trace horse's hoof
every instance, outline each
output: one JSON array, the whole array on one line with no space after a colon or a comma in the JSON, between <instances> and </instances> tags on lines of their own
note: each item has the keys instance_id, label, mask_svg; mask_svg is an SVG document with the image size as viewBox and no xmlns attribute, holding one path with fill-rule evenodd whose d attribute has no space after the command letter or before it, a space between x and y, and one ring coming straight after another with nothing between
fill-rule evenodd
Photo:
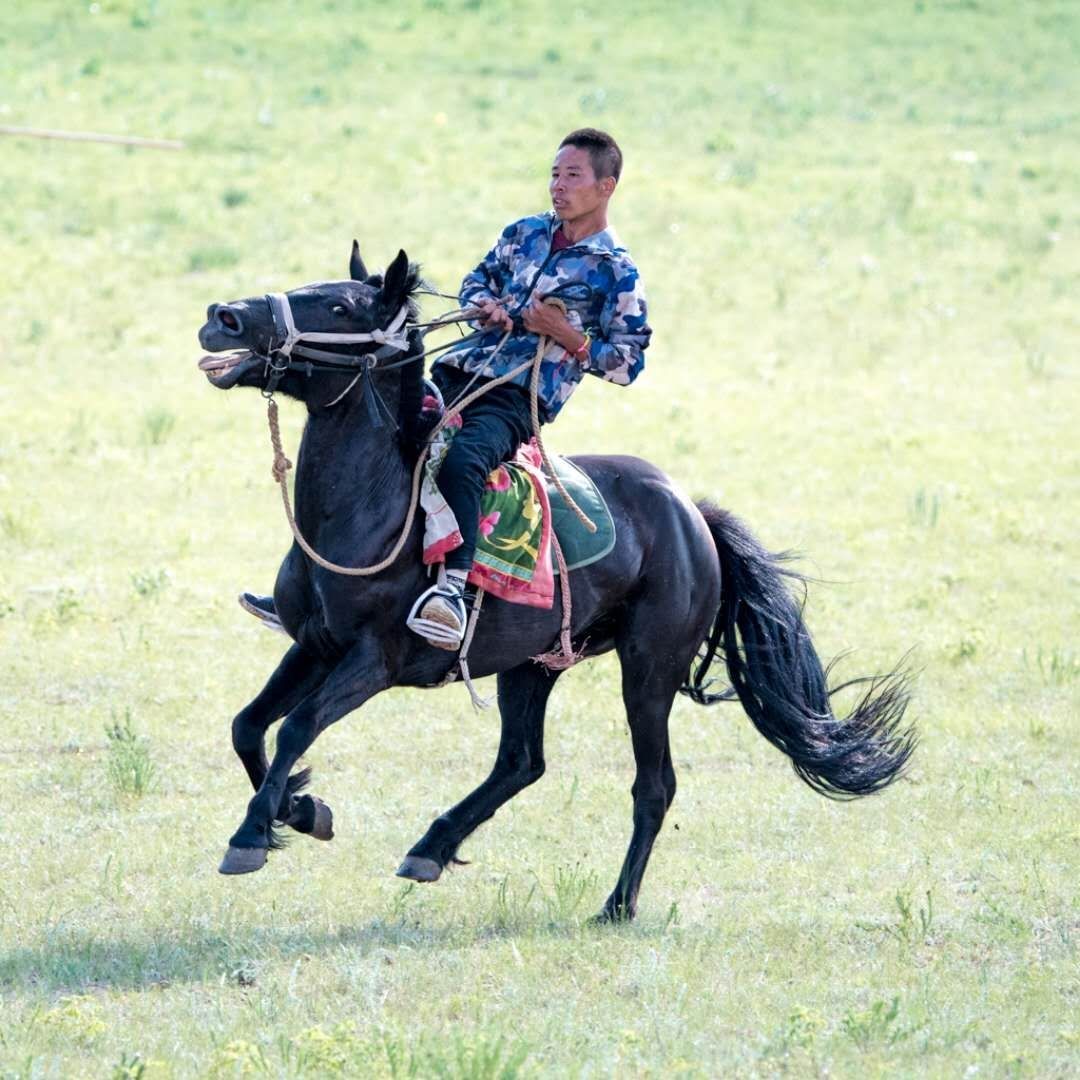
<instances>
[{"instance_id":1,"label":"horse's hoof","mask_svg":"<svg viewBox=\"0 0 1080 1080\"><path fill-rule=\"evenodd\" d=\"M296 799L293 810L285 823L297 831L319 840L326 841L333 839L333 815L330 807L317 797L309 795L303 795Z\"/></svg>"},{"instance_id":2,"label":"horse's hoof","mask_svg":"<svg viewBox=\"0 0 1080 1080\"><path fill-rule=\"evenodd\" d=\"M253 872L262 868L265 864L267 857L267 848L239 848L230 846L219 867L219 873L227 875L235 875Z\"/></svg>"},{"instance_id":3,"label":"horse's hoof","mask_svg":"<svg viewBox=\"0 0 1080 1080\"><path fill-rule=\"evenodd\" d=\"M628 924L635 918L636 912L623 908L610 908L605 906L601 911L587 920L586 925L595 928Z\"/></svg>"},{"instance_id":4,"label":"horse's hoof","mask_svg":"<svg viewBox=\"0 0 1080 1080\"><path fill-rule=\"evenodd\" d=\"M396 872L397 876L424 883L436 882L440 877L442 869L436 861L423 857L407 855Z\"/></svg>"},{"instance_id":5,"label":"horse's hoof","mask_svg":"<svg viewBox=\"0 0 1080 1080\"><path fill-rule=\"evenodd\" d=\"M315 819L310 835L317 840L326 841L332 840L334 836L333 825L333 814L329 806L320 799L312 796L312 800L315 805Z\"/></svg>"}]
</instances>

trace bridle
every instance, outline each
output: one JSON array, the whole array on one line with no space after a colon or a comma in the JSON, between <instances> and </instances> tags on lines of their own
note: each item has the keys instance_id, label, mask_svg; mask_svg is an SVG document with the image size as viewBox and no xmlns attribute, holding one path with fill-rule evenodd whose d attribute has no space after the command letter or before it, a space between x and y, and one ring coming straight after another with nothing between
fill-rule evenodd
<instances>
[{"instance_id":1,"label":"bridle","mask_svg":"<svg viewBox=\"0 0 1080 1080\"><path fill-rule=\"evenodd\" d=\"M272 319L274 330L265 355L263 397L272 399L281 380L289 370L299 370L310 376L317 373L352 373L354 377L345 390L327 405L337 404L362 380L362 392L374 425L381 426L381 413L391 414L369 375L376 370L387 371L410 364L482 336L483 331L477 331L435 348L412 352L411 332L415 331L424 336L432 330L473 318L476 312L471 309L456 310L426 323L409 322L410 303L406 300L386 327L358 333L343 333L304 331L297 328L287 293L265 293ZM311 347L301 342L324 344L376 344L377 348L360 354L340 353ZM394 362L385 362L404 352L405 357ZM425 288L426 294L446 296Z\"/></svg>"},{"instance_id":2,"label":"bridle","mask_svg":"<svg viewBox=\"0 0 1080 1080\"><path fill-rule=\"evenodd\" d=\"M265 357L263 397L272 397L284 375L291 370L302 370L309 376L316 372L354 373L358 380L377 367L392 368L417 359L409 356L395 364L380 364L385 360L409 351L410 345L407 325L410 308L408 302L404 303L386 327L366 332L344 333L304 331L297 328L287 293L279 292L265 294L272 318L274 330ZM321 344L376 344L378 348L361 354L348 354L313 348L300 342L313 342ZM370 380L365 380L365 397L374 404L369 394Z\"/></svg>"}]
</instances>

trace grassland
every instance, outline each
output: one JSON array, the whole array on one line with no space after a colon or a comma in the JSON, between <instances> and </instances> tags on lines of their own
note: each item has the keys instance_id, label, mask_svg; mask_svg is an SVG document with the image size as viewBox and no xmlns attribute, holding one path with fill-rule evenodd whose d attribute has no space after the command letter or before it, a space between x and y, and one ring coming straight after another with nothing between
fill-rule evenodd
<instances>
[{"instance_id":1,"label":"grassland","mask_svg":"<svg viewBox=\"0 0 1080 1080\"><path fill-rule=\"evenodd\" d=\"M1078 559L1080 280L1080 12L1074 3L694 3L555 6L475 0L400 4L32 0L0 11L0 123L181 137L179 154L4 138L0 143L0 760L6 792L0 836L0 1073L5 1076L643 1075L1068 1076L1080 1073L1080 799ZM548 773L469 842L470 865L427 890L403 885L391 870L429 821L486 773L498 726L457 691L387 694L324 736L309 757L339 827L333 845L297 841L252 878L221 880L214 867L248 795L227 741L228 721L273 666L282 648L234 607L238 588L268 585L286 545L258 398L214 393L195 371L195 333L207 302L342 274L353 235L375 265L404 247L450 288L508 219L542 205L549 154L564 130L588 122L613 129L628 157L613 216L648 282L656 335L647 373L631 391L588 385L550 435L559 450L637 452L741 514L772 547L801 549L826 584L813 589L807 616L824 655L855 649L844 670L880 669L914 645L921 672L912 711L924 738L911 778L866 803L833 806L805 789L738 711L676 705L672 736L681 789L647 875L639 923L612 931L585 925L612 883L628 837L631 758L611 661L570 672L549 710Z\"/></svg>"}]
</instances>

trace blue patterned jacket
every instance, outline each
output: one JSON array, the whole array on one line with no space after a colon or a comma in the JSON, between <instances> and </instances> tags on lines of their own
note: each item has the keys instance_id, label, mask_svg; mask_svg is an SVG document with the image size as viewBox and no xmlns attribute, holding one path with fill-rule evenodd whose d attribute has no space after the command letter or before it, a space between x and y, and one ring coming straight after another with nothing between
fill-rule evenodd
<instances>
[{"instance_id":1,"label":"blue patterned jacket","mask_svg":"<svg viewBox=\"0 0 1080 1080\"><path fill-rule=\"evenodd\" d=\"M539 393L541 415L546 422L554 418L586 372L623 386L632 382L644 367L643 353L651 337L643 288L635 265L610 228L552 254L552 235L559 221L551 211L510 224L478 266L464 278L458 299L465 308L483 299L503 299L511 315L517 315L533 297L559 296L567 306L567 318L576 330L592 335L587 362L579 361L552 341L541 362ZM494 329L471 341L449 350L437 361L471 373L483 370L483 375L495 378L534 356L539 338L523 329L512 334L494 360L490 358L504 331ZM531 374L528 369L513 381L528 389Z\"/></svg>"}]
</instances>

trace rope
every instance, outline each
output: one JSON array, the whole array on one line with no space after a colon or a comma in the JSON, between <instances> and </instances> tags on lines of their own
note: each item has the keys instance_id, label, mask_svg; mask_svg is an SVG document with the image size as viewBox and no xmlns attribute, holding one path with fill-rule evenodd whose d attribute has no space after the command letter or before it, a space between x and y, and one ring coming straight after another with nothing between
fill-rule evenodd
<instances>
[{"instance_id":1,"label":"rope","mask_svg":"<svg viewBox=\"0 0 1080 1080\"><path fill-rule=\"evenodd\" d=\"M362 368L342 392L327 404L326 408L333 407L346 397L365 373Z\"/></svg>"},{"instance_id":2,"label":"rope","mask_svg":"<svg viewBox=\"0 0 1080 1080\"><path fill-rule=\"evenodd\" d=\"M540 360L547 346L547 339L542 337L539 342L534 364L530 386L530 402L533 431L542 459L546 473L565 502L575 514L584 527L591 533L596 533L598 527L581 509L569 494L551 463L542 439L538 407L539 376L541 367ZM547 298L544 303L559 308L565 316L567 306L557 298ZM550 532L554 538L554 528Z\"/></svg>"},{"instance_id":3,"label":"rope","mask_svg":"<svg viewBox=\"0 0 1080 1080\"><path fill-rule=\"evenodd\" d=\"M476 400L497 387L506 384L531 367L530 406L533 431L547 475L566 504L590 533L597 532L597 526L575 502L554 470L542 439L538 400L541 362L549 342L547 336L540 336L534 357L466 395L447 408L418 457L412 475L409 506L401 532L388 555L380 562L364 567L345 567L323 558L305 539L296 521L288 491L287 474L293 465L283 452L277 404L272 397L268 399L268 421L274 457L272 468L273 479L279 484L286 517L297 544L312 561L324 569L344 576L370 576L385 570L396 561L411 531L419 501L419 492L423 469L429 455L432 441L448 423ZM554 651L537 658L552 668L570 667L578 658L571 647L570 628L572 611L568 569L553 526L550 531L552 549L559 567L562 608L562 623L560 631L560 653ZM476 604L462 651L467 654L479 609ZM543 302L558 307L565 315L566 305L556 297L549 297ZM507 330L489 359L494 359L513 331Z\"/></svg>"},{"instance_id":4,"label":"rope","mask_svg":"<svg viewBox=\"0 0 1080 1080\"><path fill-rule=\"evenodd\" d=\"M572 606L569 579L569 573L563 552L553 527L550 534L552 550L559 568L562 617L560 632L559 649L537 655L534 659L552 670L563 670L576 664L581 657L581 653L574 651L571 639L571 628Z\"/></svg>"},{"instance_id":5,"label":"rope","mask_svg":"<svg viewBox=\"0 0 1080 1080\"><path fill-rule=\"evenodd\" d=\"M430 442L452 418L483 394L524 372L535 360L530 360L467 396L446 412L432 432L428 443L418 457L412 476L409 507L402 530L390 552L381 562L364 567L346 567L323 558L304 538L295 519L288 490L287 473L293 466L282 450L277 404L272 398L268 400L268 419L274 456L272 474L280 489L286 517L297 544L312 561L324 569L345 576L371 576L386 569L395 562L403 547L411 530L419 502L419 492L423 467L430 452ZM497 346L496 353L510 336L508 330Z\"/></svg>"},{"instance_id":6,"label":"rope","mask_svg":"<svg viewBox=\"0 0 1080 1080\"><path fill-rule=\"evenodd\" d=\"M458 663L462 679L467 689L474 707L478 709L488 709L493 702L493 698L483 698L476 689L471 676L467 659L478 621L485 593L484 588L478 588L476 594L472 610L468 619L465 636L459 652Z\"/></svg>"},{"instance_id":7,"label":"rope","mask_svg":"<svg viewBox=\"0 0 1080 1080\"><path fill-rule=\"evenodd\" d=\"M274 459L272 465L272 474L274 481L284 485L288 471L292 469L293 464L284 454L280 433L278 417L278 408L275 400L271 397L268 401L268 416Z\"/></svg>"},{"instance_id":8,"label":"rope","mask_svg":"<svg viewBox=\"0 0 1080 1080\"><path fill-rule=\"evenodd\" d=\"M392 565L403 547L412 526L417 505L422 465L427 455L427 449L422 453L413 472L409 507L401 534L387 557L379 563L363 567L344 567L322 557L304 538L296 522L288 492L287 473L293 465L282 451L277 404L271 397L268 403L268 418L274 455L272 470L273 477L279 485L286 517L297 543L308 557L319 566L332 572L347 576L368 576L378 573Z\"/></svg>"}]
</instances>

